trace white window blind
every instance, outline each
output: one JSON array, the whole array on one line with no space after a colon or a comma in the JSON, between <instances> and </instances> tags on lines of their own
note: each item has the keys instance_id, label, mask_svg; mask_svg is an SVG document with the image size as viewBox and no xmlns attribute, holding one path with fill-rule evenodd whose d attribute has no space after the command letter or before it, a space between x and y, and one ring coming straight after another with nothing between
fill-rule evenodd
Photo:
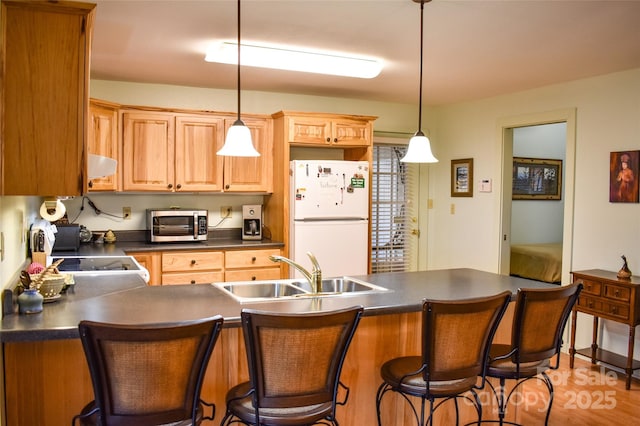
<instances>
[{"instance_id":1,"label":"white window blind","mask_svg":"<svg viewBox=\"0 0 640 426\"><path fill-rule=\"evenodd\" d=\"M409 270L414 247L413 239L407 234L412 231L410 221L413 215L410 191L413 186L414 169L406 164L399 161L405 154L407 145L374 144L373 158L372 205L372 252L372 272L393 272Z\"/></svg>"}]
</instances>

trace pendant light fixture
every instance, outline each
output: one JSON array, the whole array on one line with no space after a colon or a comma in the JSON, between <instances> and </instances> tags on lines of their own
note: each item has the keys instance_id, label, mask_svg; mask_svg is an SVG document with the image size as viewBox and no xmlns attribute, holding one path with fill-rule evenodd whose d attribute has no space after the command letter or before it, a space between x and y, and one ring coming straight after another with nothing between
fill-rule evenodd
<instances>
[{"instance_id":1,"label":"pendant light fixture","mask_svg":"<svg viewBox=\"0 0 640 426\"><path fill-rule=\"evenodd\" d=\"M226 156L251 157L257 157L261 154L254 148L251 137L251 132L241 119L241 104L240 53L241 45L240 41L241 29L241 9L240 0L237 3L237 57L237 119L229 129L227 133L224 145L217 153L217 155Z\"/></svg>"},{"instance_id":2,"label":"pendant light fixture","mask_svg":"<svg viewBox=\"0 0 640 426\"><path fill-rule=\"evenodd\" d=\"M421 13L420 30L420 67L419 100L419 111L418 130L410 140L406 155L399 161L410 163L434 163L438 161L432 153L429 139L424 134L421 129L422 115L422 90L423 68L423 49L424 5L425 2L429 2L432 0L412 0L415 2L420 4Z\"/></svg>"}]
</instances>

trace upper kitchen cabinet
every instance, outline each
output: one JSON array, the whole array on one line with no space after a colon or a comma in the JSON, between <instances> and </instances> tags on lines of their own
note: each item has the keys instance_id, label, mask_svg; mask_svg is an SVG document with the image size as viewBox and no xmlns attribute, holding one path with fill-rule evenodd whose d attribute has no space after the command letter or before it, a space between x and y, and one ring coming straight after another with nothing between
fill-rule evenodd
<instances>
[{"instance_id":1,"label":"upper kitchen cabinet","mask_svg":"<svg viewBox=\"0 0 640 426\"><path fill-rule=\"evenodd\" d=\"M0 126L2 130L1 145L2 158L0 192L5 195L79 195L86 191L85 165L86 153L89 67L91 38L95 8L94 4L74 2L19 1L8 0L1 3L1 60L4 65L1 70L2 116Z\"/></svg>"},{"instance_id":2,"label":"upper kitchen cabinet","mask_svg":"<svg viewBox=\"0 0 640 426\"><path fill-rule=\"evenodd\" d=\"M372 124L375 117L363 116L353 116L332 114L288 112L280 112L273 115L275 119L282 117L285 122L285 141L293 145L305 145L345 147L352 146L369 146L372 142Z\"/></svg>"},{"instance_id":3,"label":"upper kitchen cabinet","mask_svg":"<svg viewBox=\"0 0 640 426\"><path fill-rule=\"evenodd\" d=\"M198 191L222 191L223 161L214 154L222 146L224 135L224 119L205 116L192 116L163 112L123 112L123 191L193 192Z\"/></svg>"},{"instance_id":4,"label":"upper kitchen cabinet","mask_svg":"<svg viewBox=\"0 0 640 426\"><path fill-rule=\"evenodd\" d=\"M173 191L175 184L174 160L175 156L175 118L173 114L158 112L126 112L122 114L123 125L123 191Z\"/></svg>"},{"instance_id":5,"label":"upper kitchen cabinet","mask_svg":"<svg viewBox=\"0 0 640 426\"><path fill-rule=\"evenodd\" d=\"M197 192L268 192L272 189L271 153L272 145L271 120L267 118L243 117L244 122L250 128L256 149L261 153L261 157L253 158L225 157L215 155L224 143L226 128L232 124L231 115L213 114L190 114L174 112L153 112L128 110L122 113L123 129L123 191Z\"/></svg>"},{"instance_id":6,"label":"upper kitchen cabinet","mask_svg":"<svg viewBox=\"0 0 640 426\"><path fill-rule=\"evenodd\" d=\"M262 155L259 157L225 157L224 172L224 187L225 191L241 192L273 192L273 152L272 121L259 118L243 117L242 119L245 124L250 130L254 147ZM235 119L226 119L225 124L226 131L232 125Z\"/></svg>"},{"instance_id":7,"label":"upper kitchen cabinet","mask_svg":"<svg viewBox=\"0 0 640 426\"><path fill-rule=\"evenodd\" d=\"M118 161L116 174L100 178L90 178L88 185L89 191L116 191L120 189L120 178L121 160L119 156L118 123L118 105L107 102L91 99L89 105L89 115L88 142L87 146L89 154L93 154L111 158Z\"/></svg>"}]
</instances>

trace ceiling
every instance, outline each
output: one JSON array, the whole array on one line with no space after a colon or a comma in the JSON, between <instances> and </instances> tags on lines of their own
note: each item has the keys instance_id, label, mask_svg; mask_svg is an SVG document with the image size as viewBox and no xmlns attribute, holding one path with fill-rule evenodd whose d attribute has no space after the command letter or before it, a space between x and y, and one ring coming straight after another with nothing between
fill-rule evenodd
<instances>
[{"instance_id":1,"label":"ceiling","mask_svg":"<svg viewBox=\"0 0 640 426\"><path fill-rule=\"evenodd\" d=\"M435 0L424 5L424 104L439 105L483 98L640 67L640 0ZM373 79L360 79L242 67L241 81L243 90L249 90L327 96L389 102L411 103L418 102L420 5L410 0L243 0L242 5L242 40L341 52L382 59L385 65L381 74ZM236 89L236 66L204 62L207 45L216 40L236 41L237 35L236 0L94 0L97 4L92 53L91 77L97 79L169 84L224 89Z\"/></svg>"}]
</instances>

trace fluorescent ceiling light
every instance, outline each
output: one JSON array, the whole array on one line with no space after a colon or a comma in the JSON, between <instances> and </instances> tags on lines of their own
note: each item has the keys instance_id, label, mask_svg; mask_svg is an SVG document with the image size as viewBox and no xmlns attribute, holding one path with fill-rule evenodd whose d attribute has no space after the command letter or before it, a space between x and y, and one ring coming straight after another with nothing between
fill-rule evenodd
<instances>
[{"instance_id":1,"label":"fluorescent ceiling light","mask_svg":"<svg viewBox=\"0 0 640 426\"><path fill-rule=\"evenodd\" d=\"M241 43L241 65L285 70L351 77L364 78L374 78L382 71L382 62L374 59L350 57L336 54L296 50L279 47L262 46ZM205 61L229 64L237 64L237 44L232 42L220 42L212 46L206 54Z\"/></svg>"}]
</instances>

